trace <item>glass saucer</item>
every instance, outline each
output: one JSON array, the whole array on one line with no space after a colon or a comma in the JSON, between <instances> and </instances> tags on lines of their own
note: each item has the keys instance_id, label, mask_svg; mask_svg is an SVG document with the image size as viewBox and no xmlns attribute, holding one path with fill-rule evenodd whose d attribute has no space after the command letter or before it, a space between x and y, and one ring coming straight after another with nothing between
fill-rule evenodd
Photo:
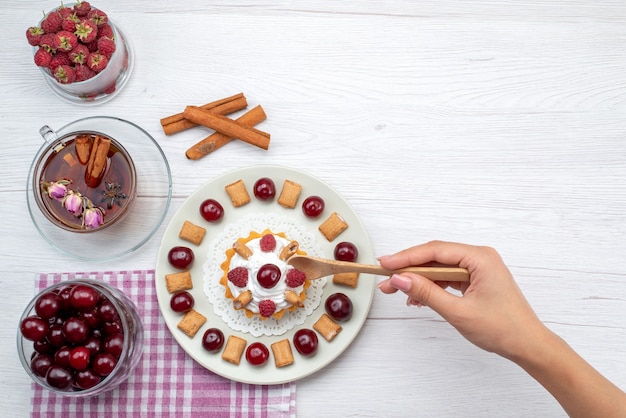
<instances>
[{"instance_id":1,"label":"glass saucer","mask_svg":"<svg viewBox=\"0 0 626 418\"><path fill-rule=\"evenodd\" d=\"M172 180L169 164L161 148L150 134L134 123L115 117L97 116L76 120L54 132L59 137L70 132L85 130L98 131L119 139L135 163L136 172L137 194L133 206L123 220L105 229L88 234L80 234L65 230L52 223L41 211L37 205L33 188L34 167L49 144L45 141L34 158L29 171L26 190L27 204L31 218L37 230L46 241L61 252L79 259L91 261L106 260L122 257L136 250L146 243L157 231L166 215L170 204L172 192Z\"/></svg>"}]
</instances>

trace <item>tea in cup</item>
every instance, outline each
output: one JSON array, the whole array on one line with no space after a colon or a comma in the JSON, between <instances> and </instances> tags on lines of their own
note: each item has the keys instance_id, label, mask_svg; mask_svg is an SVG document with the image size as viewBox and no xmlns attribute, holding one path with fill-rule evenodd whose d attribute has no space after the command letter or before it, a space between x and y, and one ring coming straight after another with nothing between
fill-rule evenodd
<instances>
[{"instance_id":1,"label":"tea in cup","mask_svg":"<svg viewBox=\"0 0 626 418\"><path fill-rule=\"evenodd\" d=\"M136 174L134 164L130 156L120 142L108 135L100 132L87 130L71 132L59 137L46 125L39 131L49 144L33 166L32 188L38 206L46 218L60 228L75 232L90 232L102 229L121 220L131 207L136 196Z\"/></svg>"}]
</instances>

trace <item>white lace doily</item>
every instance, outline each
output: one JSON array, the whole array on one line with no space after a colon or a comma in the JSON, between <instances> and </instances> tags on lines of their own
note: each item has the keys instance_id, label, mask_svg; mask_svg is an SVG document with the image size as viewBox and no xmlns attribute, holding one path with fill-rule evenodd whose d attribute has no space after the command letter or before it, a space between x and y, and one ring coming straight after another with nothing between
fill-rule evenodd
<instances>
[{"instance_id":1,"label":"white lace doily","mask_svg":"<svg viewBox=\"0 0 626 418\"><path fill-rule=\"evenodd\" d=\"M245 238L253 231L260 233L266 229L270 230L274 233L284 233L288 239L298 241L299 247L309 255L321 257L322 251L314 236L305 228L294 220L279 217L273 214L261 213L246 215L234 223L227 226L210 244L206 260L203 266L204 276L204 290L207 297L213 306L215 314L219 316L234 330L249 333L256 337L280 335L305 322L306 318L319 306L326 282L326 278L314 280L306 291L306 298L304 302L304 307L285 312L280 320L272 318L262 319L257 315L248 318L244 310L236 310L233 306L233 301L225 297L225 287L219 282L224 273L220 267L226 257L226 252L238 238Z\"/></svg>"}]
</instances>

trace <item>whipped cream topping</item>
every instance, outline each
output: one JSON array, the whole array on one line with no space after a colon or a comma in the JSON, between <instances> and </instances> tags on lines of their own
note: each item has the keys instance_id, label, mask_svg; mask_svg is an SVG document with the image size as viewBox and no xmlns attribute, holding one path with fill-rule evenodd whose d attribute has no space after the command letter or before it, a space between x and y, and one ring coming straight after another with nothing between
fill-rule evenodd
<instances>
[{"instance_id":1,"label":"whipped cream topping","mask_svg":"<svg viewBox=\"0 0 626 418\"><path fill-rule=\"evenodd\" d=\"M270 299L276 304L276 312L293 306L285 300L285 290L291 290L299 295L303 291L304 285L293 288L287 286L286 281L287 271L294 268L279 258L282 249L292 241L277 235L273 235L276 240L276 248L270 252L265 252L261 250L260 245L261 238L256 238L247 242L245 245L251 249L253 254L247 259L244 258L237 254L234 254L230 263L229 269L232 270L238 267L242 267L248 269L248 279L246 287L238 287L228 280L227 283L231 292L235 298L247 290L251 291L253 299L245 308L254 313L259 313L259 301ZM257 272L264 264L274 264L280 269L281 277L277 284L271 288L267 289L261 286L257 279Z\"/></svg>"}]
</instances>

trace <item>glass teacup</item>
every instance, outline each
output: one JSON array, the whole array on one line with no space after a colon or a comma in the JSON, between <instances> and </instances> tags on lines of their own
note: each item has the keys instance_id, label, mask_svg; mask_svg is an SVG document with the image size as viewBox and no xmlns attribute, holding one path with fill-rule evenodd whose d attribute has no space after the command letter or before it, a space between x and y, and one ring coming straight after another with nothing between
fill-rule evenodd
<instances>
[{"instance_id":1,"label":"glass teacup","mask_svg":"<svg viewBox=\"0 0 626 418\"><path fill-rule=\"evenodd\" d=\"M132 206L136 196L136 173L133 161L121 143L109 135L100 132L83 130L67 133L59 137L46 125L39 130L48 145L40 153L33 165L32 188L37 205L45 217L56 226L68 231L83 233L101 230L123 219Z\"/></svg>"}]
</instances>

